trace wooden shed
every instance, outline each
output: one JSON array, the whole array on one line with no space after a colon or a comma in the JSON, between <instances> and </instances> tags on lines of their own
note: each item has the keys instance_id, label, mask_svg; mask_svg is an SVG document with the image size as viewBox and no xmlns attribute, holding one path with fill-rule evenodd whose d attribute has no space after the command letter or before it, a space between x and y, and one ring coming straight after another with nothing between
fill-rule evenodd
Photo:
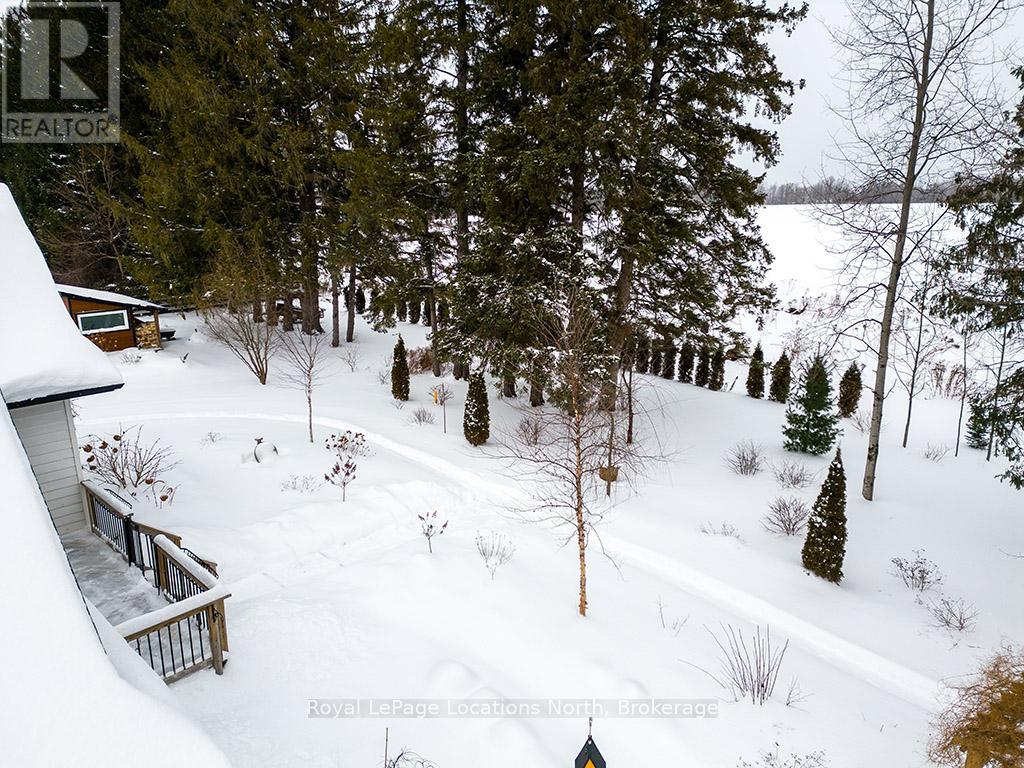
<instances>
[{"instance_id":1,"label":"wooden shed","mask_svg":"<svg viewBox=\"0 0 1024 768\"><path fill-rule=\"evenodd\" d=\"M159 323L159 312L164 308L159 305L129 296L112 292L58 284L57 288L66 308L82 333L102 350L109 352L135 347L146 348L160 348L162 336Z\"/></svg>"}]
</instances>

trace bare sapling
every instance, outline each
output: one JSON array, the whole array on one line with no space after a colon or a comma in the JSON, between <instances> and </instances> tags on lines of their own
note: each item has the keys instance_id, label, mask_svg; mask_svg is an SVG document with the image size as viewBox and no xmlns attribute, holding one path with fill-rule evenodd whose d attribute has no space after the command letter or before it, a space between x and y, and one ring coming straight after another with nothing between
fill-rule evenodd
<instances>
[{"instance_id":1,"label":"bare sapling","mask_svg":"<svg viewBox=\"0 0 1024 768\"><path fill-rule=\"evenodd\" d=\"M432 554L432 540L437 536L443 535L448 525L448 520L439 521L438 516L438 511L434 510L426 514L417 516L421 523L421 533L427 541L428 547L428 552Z\"/></svg>"},{"instance_id":2,"label":"bare sapling","mask_svg":"<svg viewBox=\"0 0 1024 768\"><path fill-rule=\"evenodd\" d=\"M342 489L342 501L346 501L346 493L347 485L351 483L356 477L356 473L357 465L350 457L343 461L337 461L324 476L324 480Z\"/></svg>"},{"instance_id":3,"label":"bare sapling","mask_svg":"<svg viewBox=\"0 0 1024 768\"><path fill-rule=\"evenodd\" d=\"M281 332L281 345L284 368L282 377L287 384L302 391L306 401L308 436L310 443L314 443L313 422L313 398L315 390L324 377L326 370L326 360L322 353L326 337L320 334L309 334L290 332Z\"/></svg>"},{"instance_id":4,"label":"bare sapling","mask_svg":"<svg viewBox=\"0 0 1024 768\"><path fill-rule=\"evenodd\" d=\"M442 410L442 418L443 432L445 435L447 431L446 410L447 403L451 401L454 395L453 391L446 384L442 383L430 389L435 404L440 405Z\"/></svg>"}]
</instances>

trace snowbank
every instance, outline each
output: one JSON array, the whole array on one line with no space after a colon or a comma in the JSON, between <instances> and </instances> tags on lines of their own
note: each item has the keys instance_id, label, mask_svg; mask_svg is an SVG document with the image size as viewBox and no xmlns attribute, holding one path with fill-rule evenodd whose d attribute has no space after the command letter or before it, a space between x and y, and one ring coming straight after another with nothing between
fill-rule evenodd
<instances>
[{"instance_id":1,"label":"snowbank","mask_svg":"<svg viewBox=\"0 0 1024 768\"><path fill-rule=\"evenodd\" d=\"M0 666L0 701L6 702L0 722L0 737L4 764L24 766L118 766L136 763L173 768L188 764L212 767L229 765L222 754L197 727L167 704L148 696L119 675L106 655L58 539L6 409L0 408L0 475L5 511L5 548L0 560L0 616L4 617L4 630L0 635L0 657L8 661Z\"/></svg>"},{"instance_id":2,"label":"snowbank","mask_svg":"<svg viewBox=\"0 0 1024 768\"><path fill-rule=\"evenodd\" d=\"M4 309L0 317L0 393L8 404L69 393L116 387L122 384L122 379L105 355L81 334L64 307L38 246L22 217L7 186L0 183L0 236L4 244L0 269L9 280Z\"/></svg>"}]
</instances>

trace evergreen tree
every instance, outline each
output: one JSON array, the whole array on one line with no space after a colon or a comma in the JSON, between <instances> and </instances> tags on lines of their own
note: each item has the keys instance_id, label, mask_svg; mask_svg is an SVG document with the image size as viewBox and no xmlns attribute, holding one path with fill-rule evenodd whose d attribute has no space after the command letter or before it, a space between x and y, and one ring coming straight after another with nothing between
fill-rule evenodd
<instances>
[{"instance_id":1,"label":"evergreen tree","mask_svg":"<svg viewBox=\"0 0 1024 768\"><path fill-rule=\"evenodd\" d=\"M695 350L693 344L689 341L684 341L681 348L678 371L678 377L679 381L692 384L695 355Z\"/></svg>"},{"instance_id":2,"label":"evergreen tree","mask_svg":"<svg viewBox=\"0 0 1024 768\"><path fill-rule=\"evenodd\" d=\"M671 341L666 339L662 343L663 350L661 372L662 378L671 379L675 378L676 360L676 347Z\"/></svg>"},{"instance_id":3,"label":"evergreen tree","mask_svg":"<svg viewBox=\"0 0 1024 768\"><path fill-rule=\"evenodd\" d=\"M855 363L851 363L841 379L839 390L838 406L841 417L851 417L856 413L861 395L862 389L861 369Z\"/></svg>"},{"instance_id":4,"label":"evergreen tree","mask_svg":"<svg viewBox=\"0 0 1024 768\"><path fill-rule=\"evenodd\" d=\"M408 304L405 300L400 300L397 304L397 319L402 322L407 322L408 318Z\"/></svg>"},{"instance_id":5,"label":"evergreen tree","mask_svg":"<svg viewBox=\"0 0 1024 768\"><path fill-rule=\"evenodd\" d=\"M988 415L990 410L984 403L981 398L975 395L971 397L968 423L966 433L966 442L969 447L976 449L986 449L988 445L990 430Z\"/></svg>"},{"instance_id":6,"label":"evergreen tree","mask_svg":"<svg viewBox=\"0 0 1024 768\"><path fill-rule=\"evenodd\" d=\"M815 575L837 584L843 579L843 564L847 539L846 514L846 480L840 452L838 448L826 479L814 504L808 521L806 538L802 550L802 562L804 567Z\"/></svg>"},{"instance_id":7,"label":"evergreen tree","mask_svg":"<svg viewBox=\"0 0 1024 768\"><path fill-rule=\"evenodd\" d=\"M784 351L772 367L771 372L771 380L769 396L772 401L783 403L787 402L789 395L791 383L791 368L789 356Z\"/></svg>"},{"instance_id":8,"label":"evergreen tree","mask_svg":"<svg viewBox=\"0 0 1024 768\"><path fill-rule=\"evenodd\" d=\"M662 365L662 350L658 345L652 345L649 374L656 376L661 375Z\"/></svg>"},{"instance_id":9,"label":"evergreen tree","mask_svg":"<svg viewBox=\"0 0 1024 768\"><path fill-rule=\"evenodd\" d=\"M710 373L708 383L708 388L714 391L720 391L723 389L725 376L725 351L722 346L718 346L713 354L710 365Z\"/></svg>"},{"instance_id":10,"label":"evergreen tree","mask_svg":"<svg viewBox=\"0 0 1024 768\"><path fill-rule=\"evenodd\" d=\"M463 427L466 440L472 445L477 446L484 444L489 439L489 410L486 386L483 372L479 372L469 375L469 386L465 406Z\"/></svg>"},{"instance_id":11,"label":"evergreen tree","mask_svg":"<svg viewBox=\"0 0 1024 768\"><path fill-rule=\"evenodd\" d=\"M759 399L764 397L764 382L765 368L763 350L758 342L751 357L746 384L747 393L750 397Z\"/></svg>"},{"instance_id":12,"label":"evergreen tree","mask_svg":"<svg viewBox=\"0 0 1024 768\"><path fill-rule=\"evenodd\" d=\"M408 302L409 318L409 322L412 324L419 324L421 317L421 309L422 305L418 299Z\"/></svg>"},{"instance_id":13,"label":"evergreen tree","mask_svg":"<svg viewBox=\"0 0 1024 768\"><path fill-rule=\"evenodd\" d=\"M786 439L784 444L785 450L821 455L831 450L838 435L838 416L835 412L829 375L823 359L819 354L803 374L800 387L801 393L787 410L786 417L787 423L783 430Z\"/></svg>"},{"instance_id":14,"label":"evergreen tree","mask_svg":"<svg viewBox=\"0 0 1024 768\"><path fill-rule=\"evenodd\" d=\"M357 288L355 294L355 310L357 314L363 314L366 309L366 298L365 293L362 288Z\"/></svg>"},{"instance_id":15,"label":"evergreen tree","mask_svg":"<svg viewBox=\"0 0 1024 768\"><path fill-rule=\"evenodd\" d=\"M409 400L410 378L405 344L400 334L393 350L393 361L391 375L392 396L395 400L404 401Z\"/></svg>"},{"instance_id":16,"label":"evergreen tree","mask_svg":"<svg viewBox=\"0 0 1024 768\"><path fill-rule=\"evenodd\" d=\"M421 316L422 325L431 326L433 321L431 306L428 300L423 305Z\"/></svg>"},{"instance_id":17,"label":"evergreen tree","mask_svg":"<svg viewBox=\"0 0 1024 768\"><path fill-rule=\"evenodd\" d=\"M650 369L650 338L645 334L639 334L636 338L635 369L638 373L647 374Z\"/></svg>"},{"instance_id":18,"label":"evergreen tree","mask_svg":"<svg viewBox=\"0 0 1024 768\"><path fill-rule=\"evenodd\" d=\"M711 373L711 353L710 349L707 345L703 345L700 350L695 374L694 383L698 386L707 387L709 382Z\"/></svg>"}]
</instances>

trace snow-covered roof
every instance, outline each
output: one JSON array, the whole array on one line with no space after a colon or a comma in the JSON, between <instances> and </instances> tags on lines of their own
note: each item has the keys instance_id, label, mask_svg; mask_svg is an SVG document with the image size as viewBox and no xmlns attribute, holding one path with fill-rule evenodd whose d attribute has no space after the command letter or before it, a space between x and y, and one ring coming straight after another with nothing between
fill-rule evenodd
<instances>
[{"instance_id":1,"label":"snow-covered roof","mask_svg":"<svg viewBox=\"0 0 1024 768\"><path fill-rule=\"evenodd\" d=\"M21 215L7 186L0 183L0 271L9 287L3 298L3 309L0 313L0 396L8 405L33 400L113 388L124 384L119 373L103 352L81 334L62 302L38 245Z\"/></svg>"},{"instance_id":2,"label":"snow-covered roof","mask_svg":"<svg viewBox=\"0 0 1024 768\"><path fill-rule=\"evenodd\" d=\"M164 310L163 306L123 294L108 291L85 288L63 284L55 284L59 293L100 302L117 304L155 310Z\"/></svg>"},{"instance_id":3,"label":"snow-covered roof","mask_svg":"<svg viewBox=\"0 0 1024 768\"><path fill-rule=\"evenodd\" d=\"M166 700L158 700L139 686L138 669L122 657L112 660L106 655L49 516L7 409L0 407L0 480L6 508L18 513L5 516L4 530L5 546L0 561L0 616L6 617L0 639L0 699L6 702L0 728L4 765L126 766L138 763L169 768L191 765L215 768L227 767L227 759L202 731Z\"/></svg>"}]
</instances>

